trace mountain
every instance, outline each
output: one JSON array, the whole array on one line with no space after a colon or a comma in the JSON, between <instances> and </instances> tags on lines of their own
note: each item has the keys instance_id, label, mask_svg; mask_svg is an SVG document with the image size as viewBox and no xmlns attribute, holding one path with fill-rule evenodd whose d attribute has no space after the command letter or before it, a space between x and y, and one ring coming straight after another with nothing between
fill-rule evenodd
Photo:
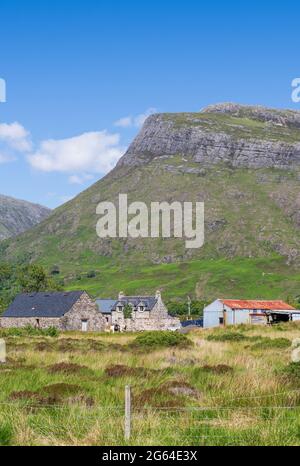
<instances>
[{"instance_id":1,"label":"mountain","mask_svg":"<svg viewBox=\"0 0 300 466\"><path fill-rule=\"evenodd\" d=\"M0 260L19 261L38 261L50 269L55 264L59 267L69 289L84 288L95 294L113 295L122 288L128 293L147 293L158 287L168 296L192 296L213 298L219 296L258 298L282 298L299 294L300 262L300 112L245 106L234 104L218 104L195 113L157 114L149 117L138 135L112 172L71 201L55 210L45 221L19 237L0 243ZM205 245L199 249L186 249L184 241L178 238L122 239L99 239L96 234L96 207L99 202L107 200L117 203L119 193L128 193L128 202L143 201L148 204L152 201L203 201L205 205Z\"/></svg>"},{"instance_id":2,"label":"mountain","mask_svg":"<svg viewBox=\"0 0 300 466\"><path fill-rule=\"evenodd\" d=\"M29 229L49 216L51 210L42 206L2 195L0 195L0 241L7 238L18 235Z\"/></svg>"}]
</instances>

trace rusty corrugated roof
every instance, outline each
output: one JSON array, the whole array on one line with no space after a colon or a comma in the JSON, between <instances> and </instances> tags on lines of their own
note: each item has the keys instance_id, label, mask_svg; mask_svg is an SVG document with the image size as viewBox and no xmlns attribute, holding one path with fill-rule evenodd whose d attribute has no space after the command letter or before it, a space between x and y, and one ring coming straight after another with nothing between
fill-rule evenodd
<instances>
[{"instance_id":1,"label":"rusty corrugated roof","mask_svg":"<svg viewBox=\"0 0 300 466\"><path fill-rule=\"evenodd\" d=\"M294 307L280 300L248 300L222 299L222 303L228 306L233 309L261 310L295 310Z\"/></svg>"}]
</instances>

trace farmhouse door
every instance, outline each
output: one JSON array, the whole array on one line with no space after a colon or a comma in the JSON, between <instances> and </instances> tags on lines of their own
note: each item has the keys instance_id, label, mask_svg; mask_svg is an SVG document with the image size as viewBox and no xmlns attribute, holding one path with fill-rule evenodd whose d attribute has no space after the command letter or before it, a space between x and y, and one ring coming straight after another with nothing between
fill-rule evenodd
<instances>
[{"instance_id":1,"label":"farmhouse door","mask_svg":"<svg viewBox=\"0 0 300 466\"><path fill-rule=\"evenodd\" d=\"M82 330L83 332L87 332L88 328L88 322L87 320L83 320L81 321L82 325Z\"/></svg>"}]
</instances>

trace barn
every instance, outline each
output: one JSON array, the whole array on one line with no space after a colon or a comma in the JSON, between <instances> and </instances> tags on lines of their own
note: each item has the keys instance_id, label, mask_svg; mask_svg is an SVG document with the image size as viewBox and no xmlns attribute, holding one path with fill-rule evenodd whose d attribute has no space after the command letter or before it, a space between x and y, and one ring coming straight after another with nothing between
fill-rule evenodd
<instances>
[{"instance_id":1,"label":"barn","mask_svg":"<svg viewBox=\"0 0 300 466\"><path fill-rule=\"evenodd\" d=\"M230 325L243 324L270 324L278 322L300 319L300 311L298 311L292 306L280 300L249 300L227 299L218 299L213 302L204 308L204 319L203 326L207 328Z\"/></svg>"},{"instance_id":2,"label":"barn","mask_svg":"<svg viewBox=\"0 0 300 466\"><path fill-rule=\"evenodd\" d=\"M0 318L0 327L8 328L13 327L23 327L30 325L39 328L44 328L55 327L61 330L100 331L104 330L106 325L106 321L95 303L85 291L72 291L70 292L50 292L22 293L18 295L10 306Z\"/></svg>"}]
</instances>

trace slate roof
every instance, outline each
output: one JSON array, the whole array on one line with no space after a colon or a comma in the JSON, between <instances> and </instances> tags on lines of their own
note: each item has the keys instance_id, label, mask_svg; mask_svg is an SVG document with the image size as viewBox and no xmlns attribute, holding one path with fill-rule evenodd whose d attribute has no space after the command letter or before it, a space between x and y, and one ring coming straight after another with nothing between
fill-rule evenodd
<instances>
[{"instance_id":1,"label":"slate roof","mask_svg":"<svg viewBox=\"0 0 300 466\"><path fill-rule=\"evenodd\" d=\"M117 305L123 304L122 305L132 304L134 308L137 308L139 304L143 303L144 306L146 311L151 311L157 302L157 298L154 296L123 296L121 300L116 301L112 308L112 310L116 310Z\"/></svg>"},{"instance_id":2,"label":"slate roof","mask_svg":"<svg viewBox=\"0 0 300 466\"><path fill-rule=\"evenodd\" d=\"M107 299L96 299L96 303L98 307L100 312L103 314L111 314L112 310L112 307L115 305L116 301L117 300Z\"/></svg>"},{"instance_id":3,"label":"slate roof","mask_svg":"<svg viewBox=\"0 0 300 466\"><path fill-rule=\"evenodd\" d=\"M56 318L61 317L70 310L79 299L84 292L82 291L74 291L70 292L54 292L24 293L18 295L10 306L1 317L32 317L37 318L41 317Z\"/></svg>"}]
</instances>

